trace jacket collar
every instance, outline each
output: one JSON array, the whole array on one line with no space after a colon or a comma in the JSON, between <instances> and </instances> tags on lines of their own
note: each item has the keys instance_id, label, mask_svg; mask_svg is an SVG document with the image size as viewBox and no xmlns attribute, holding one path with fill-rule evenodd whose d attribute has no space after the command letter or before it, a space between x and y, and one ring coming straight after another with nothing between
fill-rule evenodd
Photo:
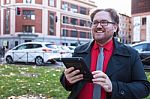
<instances>
[{"instance_id":1,"label":"jacket collar","mask_svg":"<svg viewBox=\"0 0 150 99\"><path fill-rule=\"evenodd\" d=\"M126 46L123 44L122 44L115 39L114 40L114 53L112 54L116 54L124 56L130 56L130 54L128 50L127 51L127 46Z\"/></svg>"}]
</instances>

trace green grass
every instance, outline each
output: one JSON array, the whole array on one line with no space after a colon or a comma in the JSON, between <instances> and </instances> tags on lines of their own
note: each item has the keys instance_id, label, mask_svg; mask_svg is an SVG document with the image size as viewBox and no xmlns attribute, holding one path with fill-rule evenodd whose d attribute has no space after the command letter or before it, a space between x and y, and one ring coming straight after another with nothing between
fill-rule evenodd
<instances>
[{"instance_id":1,"label":"green grass","mask_svg":"<svg viewBox=\"0 0 150 99\"><path fill-rule=\"evenodd\" d=\"M39 94L50 98L51 97L58 99L67 99L68 94L61 85L59 81L60 74L62 73L62 69L58 68L44 67L39 67L33 66L35 67L29 66L25 66L7 65L0 65L0 99L5 99L6 97L13 96L19 96L28 94L31 95L39 95Z\"/></svg>"},{"instance_id":2,"label":"green grass","mask_svg":"<svg viewBox=\"0 0 150 99\"><path fill-rule=\"evenodd\" d=\"M41 95L47 97L48 99L52 98L53 99L67 99L67 97L69 93L66 91L64 89L61 85L59 81L59 78L63 70L63 68L54 67L46 66L36 67L38 66L26 66L20 65L22 66L16 65L11 65L1 64L0 67L0 99L7 99L7 97L12 96L32 95ZM150 73L146 73L149 80L150 82ZM145 98L146 99L150 99L150 95L149 97Z\"/></svg>"}]
</instances>

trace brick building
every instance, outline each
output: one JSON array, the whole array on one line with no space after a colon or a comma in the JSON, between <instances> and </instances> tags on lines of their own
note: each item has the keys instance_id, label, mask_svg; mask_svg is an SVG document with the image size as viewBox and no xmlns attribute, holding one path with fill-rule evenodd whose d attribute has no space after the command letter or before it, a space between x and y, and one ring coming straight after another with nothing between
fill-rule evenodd
<instances>
[{"instance_id":1,"label":"brick building","mask_svg":"<svg viewBox=\"0 0 150 99\"><path fill-rule=\"evenodd\" d=\"M131 10L132 18L133 25L132 27L133 31L132 36L133 37L132 40L133 40L132 42L148 41L150 41L150 0L132 0L132 6L131 8L132 12Z\"/></svg>"},{"instance_id":2,"label":"brick building","mask_svg":"<svg viewBox=\"0 0 150 99\"><path fill-rule=\"evenodd\" d=\"M6 46L7 48L11 48L21 43L31 41L41 41L52 42L58 44L75 45L78 43L83 43L88 41L91 39L90 28L90 22L89 13L90 9L95 8L96 6L94 0L0 0L0 45L2 46Z\"/></svg>"}]
</instances>

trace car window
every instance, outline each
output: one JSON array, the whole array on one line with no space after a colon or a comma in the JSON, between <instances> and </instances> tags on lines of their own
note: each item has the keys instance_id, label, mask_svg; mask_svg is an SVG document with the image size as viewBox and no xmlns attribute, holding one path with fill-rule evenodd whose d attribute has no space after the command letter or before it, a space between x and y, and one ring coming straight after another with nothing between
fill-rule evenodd
<instances>
[{"instance_id":1,"label":"car window","mask_svg":"<svg viewBox=\"0 0 150 99\"><path fill-rule=\"evenodd\" d=\"M40 44L33 44L33 48L41 48L43 46Z\"/></svg>"},{"instance_id":2,"label":"car window","mask_svg":"<svg viewBox=\"0 0 150 99\"><path fill-rule=\"evenodd\" d=\"M150 51L150 43L147 43L146 50L146 51Z\"/></svg>"},{"instance_id":3,"label":"car window","mask_svg":"<svg viewBox=\"0 0 150 99\"><path fill-rule=\"evenodd\" d=\"M50 48L57 49L57 46L52 44L45 44L46 47Z\"/></svg>"},{"instance_id":4,"label":"car window","mask_svg":"<svg viewBox=\"0 0 150 99\"><path fill-rule=\"evenodd\" d=\"M33 47L34 49L33 44L25 44L27 45L26 49L33 49Z\"/></svg>"},{"instance_id":5,"label":"car window","mask_svg":"<svg viewBox=\"0 0 150 99\"><path fill-rule=\"evenodd\" d=\"M133 48L140 52L145 50L146 48L146 44L141 44L133 46Z\"/></svg>"},{"instance_id":6,"label":"car window","mask_svg":"<svg viewBox=\"0 0 150 99\"><path fill-rule=\"evenodd\" d=\"M15 50L21 50L26 49L27 45L26 47L26 44L19 46L14 49Z\"/></svg>"}]
</instances>

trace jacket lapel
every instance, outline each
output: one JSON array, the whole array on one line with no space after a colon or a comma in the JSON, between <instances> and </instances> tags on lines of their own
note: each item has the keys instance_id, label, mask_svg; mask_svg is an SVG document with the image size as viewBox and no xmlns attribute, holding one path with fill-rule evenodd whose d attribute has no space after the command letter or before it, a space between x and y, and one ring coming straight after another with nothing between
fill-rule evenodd
<instances>
[{"instance_id":1,"label":"jacket lapel","mask_svg":"<svg viewBox=\"0 0 150 99\"><path fill-rule=\"evenodd\" d=\"M118 42L114 40L114 46L115 44L114 51L114 52L111 57L108 64L106 72L107 75L110 76L118 71L124 67L124 66L121 61L124 61L119 59L121 58L118 56L129 57L130 55L128 51L126 47L125 49L126 46L122 45L124 44L121 44Z\"/></svg>"},{"instance_id":2,"label":"jacket lapel","mask_svg":"<svg viewBox=\"0 0 150 99\"><path fill-rule=\"evenodd\" d=\"M84 60L88 68L90 69L91 63L91 49L94 43L93 39L92 41L89 42L86 48L87 49L81 50L83 49L77 50L79 51L75 53L82 54L80 53L84 54L83 53L85 54L81 57L84 57Z\"/></svg>"},{"instance_id":3,"label":"jacket lapel","mask_svg":"<svg viewBox=\"0 0 150 99\"><path fill-rule=\"evenodd\" d=\"M116 57L118 56L112 56L108 64L106 72L107 75L110 76L118 71L123 68L124 65L120 64L120 62Z\"/></svg>"}]
</instances>

